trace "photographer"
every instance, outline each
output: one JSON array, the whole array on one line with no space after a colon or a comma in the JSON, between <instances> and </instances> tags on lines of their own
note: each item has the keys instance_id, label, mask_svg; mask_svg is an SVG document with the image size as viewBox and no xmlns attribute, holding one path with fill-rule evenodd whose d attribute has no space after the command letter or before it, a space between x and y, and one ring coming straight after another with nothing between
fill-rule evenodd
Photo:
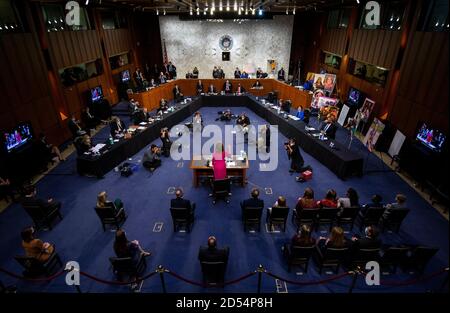
<instances>
[{"instance_id":1,"label":"photographer","mask_svg":"<svg viewBox=\"0 0 450 313\"><path fill-rule=\"evenodd\" d=\"M220 111L217 113L220 115L217 119L216 117L216 121L231 121L231 120L233 117L233 115L230 109L226 109L228 110Z\"/></svg>"},{"instance_id":2,"label":"photographer","mask_svg":"<svg viewBox=\"0 0 450 313\"><path fill-rule=\"evenodd\" d=\"M290 138L289 141L284 144L286 150L288 155L288 157L291 161L291 167L289 171L290 173L297 172L302 172L306 170L311 169L311 167L309 166L304 167L304 160L301 154L300 149L294 138Z\"/></svg>"},{"instance_id":3,"label":"photographer","mask_svg":"<svg viewBox=\"0 0 450 313\"><path fill-rule=\"evenodd\" d=\"M160 132L160 137L162 144L162 153L165 157L169 157L170 155L170 151L172 143L170 139L169 132L168 128L162 128Z\"/></svg>"},{"instance_id":4,"label":"photographer","mask_svg":"<svg viewBox=\"0 0 450 313\"><path fill-rule=\"evenodd\" d=\"M159 156L160 156L161 152L159 147L153 144L152 143L150 150L146 151L143 157L142 162L143 166L153 172L154 170L160 166L161 166L161 160Z\"/></svg>"}]
</instances>

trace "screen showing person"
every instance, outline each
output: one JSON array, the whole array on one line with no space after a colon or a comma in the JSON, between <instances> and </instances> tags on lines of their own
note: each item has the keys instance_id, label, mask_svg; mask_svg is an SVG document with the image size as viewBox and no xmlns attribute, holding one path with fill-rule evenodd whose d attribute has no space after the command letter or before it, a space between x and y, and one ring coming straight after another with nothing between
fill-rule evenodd
<instances>
[{"instance_id":1,"label":"screen showing person","mask_svg":"<svg viewBox=\"0 0 450 313\"><path fill-rule=\"evenodd\" d=\"M30 123L24 123L19 125L13 129L9 132L4 132L3 135L4 144L5 148L8 153L13 151L17 149L25 144L29 142L33 139L32 129Z\"/></svg>"},{"instance_id":2,"label":"screen showing person","mask_svg":"<svg viewBox=\"0 0 450 313\"><path fill-rule=\"evenodd\" d=\"M126 71L122 71L121 74L121 81L124 82L128 82L130 79L130 74L129 70L124 70Z\"/></svg>"},{"instance_id":3,"label":"screen showing person","mask_svg":"<svg viewBox=\"0 0 450 313\"><path fill-rule=\"evenodd\" d=\"M350 88L349 92L348 101L349 102L354 105L356 106L359 105L361 98L361 92L358 90L354 88Z\"/></svg>"},{"instance_id":4,"label":"screen showing person","mask_svg":"<svg viewBox=\"0 0 450 313\"><path fill-rule=\"evenodd\" d=\"M97 86L97 87L91 89L91 98L92 102L95 102L101 100L103 98L103 94L101 86Z\"/></svg>"},{"instance_id":5,"label":"screen showing person","mask_svg":"<svg viewBox=\"0 0 450 313\"><path fill-rule=\"evenodd\" d=\"M441 151L445 142L446 138L446 136L440 131L436 129L430 127L425 123L423 123L419 129L416 136L416 139L429 148L434 151L439 152Z\"/></svg>"}]
</instances>

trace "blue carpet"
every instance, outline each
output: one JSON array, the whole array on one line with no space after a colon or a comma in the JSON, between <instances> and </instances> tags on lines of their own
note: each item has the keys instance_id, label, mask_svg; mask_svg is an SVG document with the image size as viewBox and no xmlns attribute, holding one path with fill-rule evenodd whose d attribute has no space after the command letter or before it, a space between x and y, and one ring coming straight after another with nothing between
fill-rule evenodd
<instances>
[{"instance_id":1,"label":"blue carpet","mask_svg":"<svg viewBox=\"0 0 450 313\"><path fill-rule=\"evenodd\" d=\"M231 201L228 205L220 201L214 206L208 196L209 190L205 185L196 189L192 185L192 174L189 168L189 161L179 162L164 157L163 165L152 174L141 167L128 179L113 171L100 180L78 176L75 171L75 153L38 183L38 195L43 198L50 196L61 201L64 219L56 225L52 231L37 233L40 239L54 243L63 261L75 260L80 263L81 270L107 280L114 280L108 258L114 255L112 247L115 232L109 231L104 232L94 210L97 194L105 189L111 198L122 198L129 218L124 225L129 239L137 239L143 247L153 252L148 260L149 270L155 269L159 264L189 279L201 282L201 272L197 257L199 245L205 245L208 235L216 235L219 246L231 246L230 259L225 280L231 280L253 271L261 264L269 271L287 279L305 281L326 279L332 275L325 274L319 275L312 260L307 274L288 273L286 264L281 253L281 245L290 240L296 228L289 222L286 233L267 233L263 225L261 233L244 233L241 218L239 202L248 196L253 187L272 187L273 195L261 195L267 207L272 205L278 195L285 195L291 209L289 220L297 199L308 186L313 188L317 198L323 198L327 189L334 188L340 195L344 195L349 186L358 190L362 204L368 202L374 193L382 195L385 201L392 202L396 193L405 193L411 211L404 222L399 234L385 233L382 238L384 244L418 244L436 247L440 249L427 268L425 273L431 273L447 266L449 257L448 222L395 173L378 171L388 169L376 156L367 153L363 145L357 140L353 141L352 148L364 157L366 174L361 178L354 177L344 182L310 156L303 152L306 163L314 167L314 178L306 184L295 183L295 177L288 174L289 162L282 145L286 138L279 136L279 168L273 172L259 172L256 161L251 161L248 176L249 184L244 188L233 185ZM14 204L0 215L0 267L20 274L22 269L13 257L24 252L21 247L20 230L32 222L20 205ZM172 195L167 193L169 187L179 187L184 189L186 198L197 203L196 220L191 233L173 233L169 205ZM74 288L65 285L64 276L49 283L26 283L1 274L0 279L6 284L16 284L21 292L75 292ZM442 275L428 282L402 287L368 287L362 277L358 281L354 292L422 292L437 288L443 280ZM287 285L289 292L319 292L332 293L347 292L351 281L350 276L325 284L306 286ZM82 277L81 288L83 292L129 292L128 287L104 285ZM166 275L167 292L212 292L217 290L193 286ZM256 292L257 279L256 275L237 284L224 287L223 292ZM142 292L162 292L159 277L155 276L144 283ZM205 124L214 122L220 108L201 108ZM262 283L262 292L276 292L276 284L273 278L264 275ZM414 277L399 270L395 275L382 276L383 281L404 281ZM233 108L234 113L246 111L254 124L263 124L263 120L246 108ZM108 138L109 129L105 128L94 137L94 144ZM337 135L337 141L348 144L348 134L340 128ZM164 222L162 231L158 233L152 232L155 222ZM130 162L140 163L144 150L133 157ZM326 236L326 232L317 232L313 236Z\"/></svg>"}]
</instances>

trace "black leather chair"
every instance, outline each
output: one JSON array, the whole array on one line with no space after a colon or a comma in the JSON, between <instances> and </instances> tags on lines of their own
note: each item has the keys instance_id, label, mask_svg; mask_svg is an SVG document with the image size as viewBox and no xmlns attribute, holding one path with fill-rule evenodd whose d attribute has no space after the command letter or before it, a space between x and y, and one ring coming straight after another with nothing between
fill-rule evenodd
<instances>
[{"instance_id":1,"label":"black leather chair","mask_svg":"<svg viewBox=\"0 0 450 313\"><path fill-rule=\"evenodd\" d=\"M329 225L329 230L330 232L332 228L337 219L337 215L340 209L336 208L330 208L324 207L319 210L316 225L316 230L318 230L321 225Z\"/></svg>"},{"instance_id":2,"label":"black leather chair","mask_svg":"<svg viewBox=\"0 0 450 313\"><path fill-rule=\"evenodd\" d=\"M312 255L315 250L315 246L306 247L298 246L288 244L284 244L284 256L286 257L288 265L288 271L291 272L292 266L304 267L305 274L307 272L308 268L309 261Z\"/></svg>"},{"instance_id":3,"label":"black leather chair","mask_svg":"<svg viewBox=\"0 0 450 313\"><path fill-rule=\"evenodd\" d=\"M122 208L116 211L113 209L107 208L103 208L95 207L95 210L102 224L103 230L106 231L106 225L115 225L116 229L119 229L121 226L125 221L127 217L124 208Z\"/></svg>"},{"instance_id":4,"label":"black leather chair","mask_svg":"<svg viewBox=\"0 0 450 313\"><path fill-rule=\"evenodd\" d=\"M242 207L242 220L244 227L244 231L246 231L249 225L250 226L256 226L257 230L260 231L261 222L261 218L263 209L263 207Z\"/></svg>"},{"instance_id":5,"label":"black leather chair","mask_svg":"<svg viewBox=\"0 0 450 313\"><path fill-rule=\"evenodd\" d=\"M364 268L366 263L370 261L374 261L378 262L380 258L380 251L379 247L374 249L359 249L355 251L352 257L350 267L355 270L358 266L362 268Z\"/></svg>"},{"instance_id":6,"label":"black leather chair","mask_svg":"<svg viewBox=\"0 0 450 313\"><path fill-rule=\"evenodd\" d=\"M337 225L340 226L345 225L349 225L351 226L350 230L352 230L354 226L354 223L357 217L360 210L359 206L355 207L351 207L343 208L342 212L338 215L337 220Z\"/></svg>"},{"instance_id":7,"label":"black leather chair","mask_svg":"<svg viewBox=\"0 0 450 313\"><path fill-rule=\"evenodd\" d=\"M381 268L385 270L387 269L389 273L396 273L398 267L405 267L406 263L410 249L410 247L388 247L382 254L380 260L380 264Z\"/></svg>"},{"instance_id":8,"label":"black leather chair","mask_svg":"<svg viewBox=\"0 0 450 313\"><path fill-rule=\"evenodd\" d=\"M281 225L282 227L283 232L285 232L286 228L286 223L288 216L289 211L289 207L272 207L270 214L268 211L267 214L266 221L268 225L269 231L272 231L274 225Z\"/></svg>"},{"instance_id":9,"label":"black leather chair","mask_svg":"<svg viewBox=\"0 0 450 313\"><path fill-rule=\"evenodd\" d=\"M310 225L312 229L314 227L318 217L319 209L303 209L299 210L295 209L292 216L292 220L297 227L297 230L301 225L305 224Z\"/></svg>"},{"instance_id":10,"label":"black leather chair","mask_svg":"<svg viewBox=\"0 0 450 313\"><path fill-rule=\"evenodd\" d=\"M437 248L428 247L422 246L418 246L411 249L411 253L407 260L407 268L411 270L414 270L421 274L423 274L427 265L433 256L437 253L439 249Z\"/></svg>"},{"instance_id":11,"label":"black leather chair","mask_svg":"<svg viewBox=\"0 0 450 313\"><path fill-rule=\"evenodd\" d=\"M364 227L372 225L376 226L379 225L379 222L385 210L384 208L378 208L375 207L371 208L367 208L367 209L364 214L360 212L357 217L357 223L360 227L360 231L362 231Z\"/></svg>"},{"instance_id":12,"label":"black leather chair","mask_svg":"<svg viewBox=\"0 0 450 313\"><path fill-rule=\"evenodd\" d=\"M222 286L224 282L225 275L227 264L226 262L221 261L215 262L205 261L201 261L201 268L203 276L203 283L208 286Z\"/></svg>"},{"instance_id":13,"label":"black leather chair","mask_svg":"<svg viewBox=\"0 0 450 313\"><path fill-rule=\"evenodd\" d=\"M124 277L129 277L133 278L137 277L145 271L147 267L146 256L142 254L137 261L133 261L131 257L120 258L116 257L110 257L109 259L113 269L114 274L116 275L119 280L123 280Z\"/></svg>"},{"instance_id":14,"label":"black leather chair","mask_svg":"<svg viewBox=\"0 0 450 313\"><path fill-rule=\"evenodd\" d=\"M60 268L64 265L63 264L59 256L56 252L56 246L54 251L47 261L44 264L33 257L23 256L15 256L15 260L24 267L23 275L26 277L37 277L42 275L49 276L53 274Z\"/></svg>"},{"instance_id":15,"label":"black leather chair","mask_svg":"<svg viewBox=\"0 0 450 313\"><path fill-rule=\"evenodd\" d=\"M405 208L403 209L395 209L391 210L387 216L383 215L382 216L380 220L381 228L382 232L383 231L387 229L392 230L397 233L399 232L402 223L408 214L410 210Z\"/></svg>"},{"instance_id":16,"label":"black leather chair","mask_svg":"<svg viewBox=\"0 0 450 313\"><path fill-rule=\"evenodd\" d=\"M28 214L32 219L36 229L38 230L42 228L47 228L52 229L52 224L57 216L62 221L62 216L60 212L60 207L51 207L47 208L39 206L33 206L23 205L23 207Z\"/></svg>"},{"instance_id":17,"label":"black leather chair","mask_svg":"<svg viewBox=\"0 0 450 313\"><path fill-rule=\"evenodd\" d=\"M173 224L173 228L174 232L175 232L181 228L184 226L189 233L191 230L192 225L194 222L194 215L192 211L190 209L186 208L170 208L171 215Z\"/></svg>"},{"instance_id":18,"label":"black leather chair","mask_svg":"<svg viewBox=\"0 0 450 313\"><path fill-rule=\"evenodd\" d=\"M216 200L223 199L226 203L230 203L228 198L231 194L230 190L231 182L229 178L225 179L219 180L213 180L212 184L213 186L213 191L212 195L213 199L213 204L214 204L218 201Z\"/></svg>"},{"instance_id":19,"label":"black leather chair","mask_svg":"<svg viewBox=\"0 0 450 313\"><path fill-rule=\"evenodd\" d=\"M322 269L325 267L333 267L335 273L338 273L340 267L347 257L349 250L348 248L328 248L323 252L316 246L316 252L314 255L314 259L319 268L319 273L322 274Z\"/></svg>"}]
</instances>

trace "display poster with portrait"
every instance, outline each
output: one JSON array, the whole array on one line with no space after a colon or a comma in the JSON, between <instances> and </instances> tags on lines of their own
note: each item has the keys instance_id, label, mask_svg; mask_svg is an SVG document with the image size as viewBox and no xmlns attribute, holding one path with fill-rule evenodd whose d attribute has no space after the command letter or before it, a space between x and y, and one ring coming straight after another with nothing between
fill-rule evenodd
<instances>
[{"instance_id":1,"label":"display poster with portrait","mask_svg":"<svg viewBox=\"0 0 450 313\"><path fill-rule=\"evenodd\" d=\"M370 152L372 152L373 151L379 137L382 133L385 127L385 126L381 121L376 118L374 118L374 119L369 130L366 135L363 142Z\"/></svg>"},{"instance_id":2,"label":"display poster with portrait","mask_svg":"<svg viewBox=\"0 0 450 313\"><path fill-rule=\"evenodd\" d=\"M325 106L335 106L337 105L338 99L334 98L325 97L321 96L323 97L319 97L318 102L318 107L319 109Z\"/></svg>"},{"instance_id":3,"label":"display poster with portrait","mask_svg":"<svg viewBox=\"0 0 450 313\"><path fill-rule=\"evenodd\" d=\"M334 74L325 74L323 84L325 92L326 90L330 95L332 94L335 87L336 81L336 75Z\"/></svg>"},{"instance_id":4,"label":"display poster with portrait","mask_svg":"<svg viewBox=\"0 0 450 313\"><path fill-rule=\"evenodd\" d=\"M313 88L314 90L319 89L324 89L324 86L325 74L314 74Z\"/></svg>"},{"instance_id":5,"label":"display poster with portrait","mask_svg":"<svg viewBox=\"0 0 450 313\"><path fill-rule=\"evenodd\" d=\"M362 106L358 111L359 111L358 118L359 116L360 121L363 121L365 123L367 122L374 108L375 104L375 103L373 100L366 98L363 105Z\"/></svg>"},{"instance_id":6,"label":"display poster with portrait","mask_svg":"<svg viewBox=\"0 0 450 313\"><path fill-rule=\"evenodd\" d=\"M317 109L319 108L319 100L321 97L325 97L325 91L321 89L316 89L318 90L315 90L312 97L311 106L312 108Z\"/></svg>"}]
</instances>

